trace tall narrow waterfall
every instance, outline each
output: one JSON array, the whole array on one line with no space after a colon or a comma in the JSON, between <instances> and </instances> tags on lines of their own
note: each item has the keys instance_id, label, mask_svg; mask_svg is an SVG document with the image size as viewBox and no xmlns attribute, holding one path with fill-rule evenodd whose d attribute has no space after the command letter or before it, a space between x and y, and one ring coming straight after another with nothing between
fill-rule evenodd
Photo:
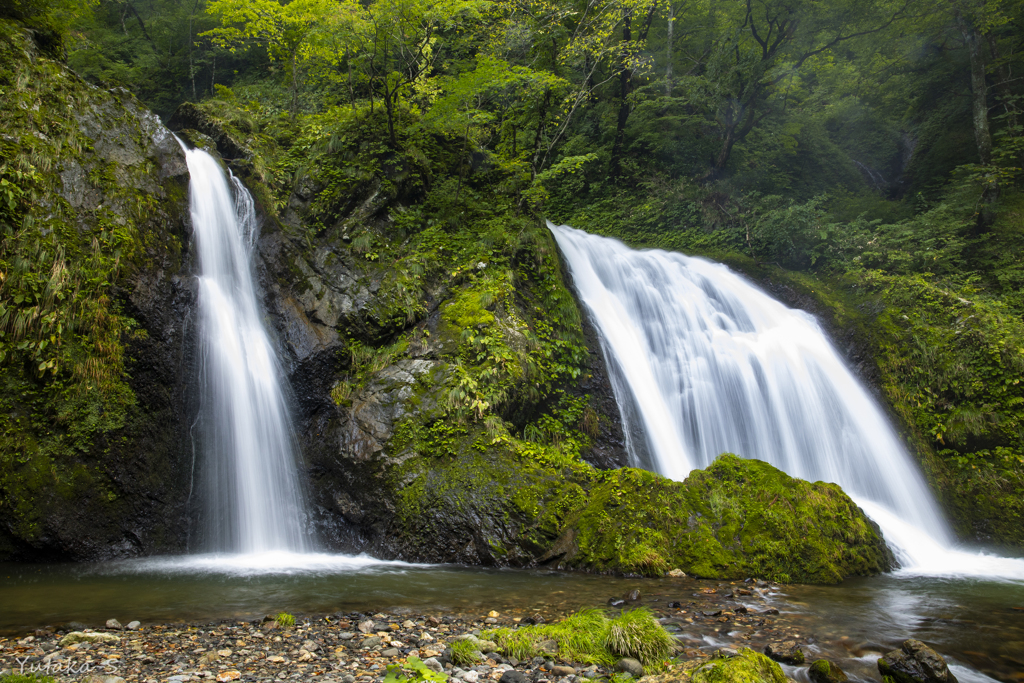
<instances>
[{"instance_id":1,"label":"tall narrow waterfall","mask_svg":"<svg viewBox=\"0 0 1024 683\"><path fill-rule=\"evenodd\" d=\"M577 291L600 332L633 463L680 481L693 469L706 467L723 451L763 460L798 478L837 482L880 524L904 565L921 569L1006 576L1024 579L1024 562L949 550L953 539L923 478L876 402L853 376L810 315L785 307L721 264L660 250L636 251L615 240L548 223L570 268Z\"/></svg>"},{"instance_id":2,"label":"tall narrow waterfall","mask_svg":"<svg viewBox=\"0 0 1024 683\"><path fill-rule=\"evenodd\" d=\"M202 357L201 408L194 431L201 446L205 508L206 546L216 552L306 551L307 542L302 491L297 474L294 441L287 407L280 385L281 370L263 325L252 274L252 253L258 230L252 197L236 178L226 175L215 160L202 150L186 150L190 179L191 214L199 263L199 331Z\"/></svg>"}]
</instances>

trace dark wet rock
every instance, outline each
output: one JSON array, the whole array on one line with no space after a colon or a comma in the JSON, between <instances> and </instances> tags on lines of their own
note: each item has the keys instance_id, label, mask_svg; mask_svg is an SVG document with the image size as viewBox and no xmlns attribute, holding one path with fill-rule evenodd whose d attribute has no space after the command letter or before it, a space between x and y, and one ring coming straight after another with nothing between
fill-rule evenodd
<instances>
[{"instance_id":1,"label":"dark wet rock","mask_svg":"<svg viewBox=\"0 0 1024 683\"><path fill-rule=\"evenodd\" d=\"M813 662L809 668L808 674L812 683L845 683L848 679L847 675L840 667L830 660L820 659Z\"/></svg>"},{"instance_id":2,"label":"dark wet rock","mask_svg":"<svg viewBox=\"0 0 1024 683\"><path fill-rule=\"evenodd\" d=\"M610 598L607 602L608 605L612 607L619 607L625 604L626 600L619 598Z\"/></svg>"},{"instance_id":3,"label":"dark wet rock","mask_svg":"<svg viewBox=\"0 0 1024 683\"><path fill-rule=\"evenodd\" d=\"M907 639L899 650L891 651L878 660L878 669L886 682L901 683L957 683L957 679L950 671L943 657L921 641L913 639Z\"/></svg>"},{"instance_id":4,"label":"dark wet rock","mask_svg":"<svg viewBox=\"0 0 1024 683\"><path fill-rule=\"evenodd\" d=\"M568 666L556 665L550 669L552 675L560 677L575 675L576 671L574 667Z\"/></svg>"},{"instance_id":5,"label":"dark wet rock","mask_svg":"<svg viewBox=\"0 0 1024 683\"><path fill-rule=\"evenodd\" d=\"M803 652L795 641L787 641L780 643L771 643L765 646L764 650L764 654L776 661L787 664L796 665L804 663L805 657Z\"/></svg>"},{"instance_id":6,"label":"dark wet rock","mask_svg":"<svg viewBox=\"0 0 1024 683\"><path fill-rule=\"evenodd\" d=\"M499 683L531 683L529 678L525 673L513 669L504 672L499 680Z\"/></svg>"},{"instance_id":7,"label":"dark wet rock","mask_svg":"<svg viewBox=\"0 0 1024 683\"><path fill-rule=\"evenodd\" d=\"M635 678L640 678L643 674L643 666L638 660L631 658L622 658L616 662L614 670L630 674Z\"/></svg>"},{"instance_id":8,"label":"dark wet rock","mask_svg":"<svg viewBox=\"0 0 1024 683\"><path fill-rule=\"evenodd\" d=\"M625 595L623 599L628 602L638 602L641 598L641 594L638 589L634 589Z\"/></svg>"}]
</instances>

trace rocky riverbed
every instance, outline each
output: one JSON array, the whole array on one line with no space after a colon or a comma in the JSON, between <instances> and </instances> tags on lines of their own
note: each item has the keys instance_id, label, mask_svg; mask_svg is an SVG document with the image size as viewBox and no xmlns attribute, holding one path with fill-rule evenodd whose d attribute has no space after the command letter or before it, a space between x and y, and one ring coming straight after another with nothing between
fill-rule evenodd
<instances>
[{"instance_id":1,"label":"rocky riverbed","mask_svg":"<svg viewBox=\"0 0 1024 683\"><path fill-rule=\"evenodd\" d=\"M68 624L0 639L0 669L4 673L41 672L62 680L92 680L105 683L132 682L156 683L207 680L277 681L304 680L343 683L370 683L384 680L389 665L402 664L413 656L465 683L503 680L507 683L571 683L611 675L608 669L559 659L556 655L521 661L490 651L474 666L459 666L449 661L450 643L466 635L485 636L487 630L503 626L512 628L559 619L558 607L549 604L542 608L468 613L441 612L419 613L400 608L371 613L359 612L296 616L294 626L281 626L272 616L216 622L166 624L108 623L108 627L89 629L83 624ZM799 626L775 606L778 586L765 582L713 582L682 579L645 595L638 591L609 598L609 610L647 606L678 642L677 657L684 661L704 660L718 650L749 647L759 652L771 647L777 660L803 664L797 650L815 642L814 634L799 633Z\"/></svg>"}]
</instances>

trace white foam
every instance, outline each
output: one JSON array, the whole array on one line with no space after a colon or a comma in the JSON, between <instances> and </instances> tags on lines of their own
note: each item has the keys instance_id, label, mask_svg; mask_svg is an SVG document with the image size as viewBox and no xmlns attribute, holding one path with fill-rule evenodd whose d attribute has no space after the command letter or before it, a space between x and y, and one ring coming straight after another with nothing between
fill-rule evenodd
<instances>
[{"instance_id":1,"label":"white foam","mask_svg":"<svg viewBox=\"0 0 1024 683\"><path fill-rule=\"evenodd\" d=\"M255 553L237 554L218 553L175 556L159 556L104 564L103 573L219 574L229 576L250 576L282 574L343 574L378 569L404 569L430 566L396 561L381 560L364 554L354 555L319 553L299 553L287 551L268 551Z\"/></svg>"}]
</instances>

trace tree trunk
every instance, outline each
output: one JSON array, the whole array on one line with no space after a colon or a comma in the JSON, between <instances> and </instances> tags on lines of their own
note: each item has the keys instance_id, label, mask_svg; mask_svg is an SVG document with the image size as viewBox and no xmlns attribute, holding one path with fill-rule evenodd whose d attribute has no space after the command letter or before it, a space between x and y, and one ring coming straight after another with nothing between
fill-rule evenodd
<instances>
[{"instance_id":1,"label":"tree trunk","mask_svg":"<svg viewBox=\"0 0 1024 683\"><path fill-rule=\"evenodd\" d=\"M620 104L617 118L616 133L611 153L610 172L613 179L621 176L621 157L623 150L626 125L630 111L628 98L631 92L632 83L631 78L631 70L628 63L629 51L628 45L632 40L631 22L632 14L628 9L624 14L622 39L623 51L619 77L619 94Z\"/></svg>"},{"instance_id":2,"label":"tree trunk","mask_svg":"<svg viewBox=\"0 0 1024 683\"><path fill-rule=\"evenodd\" d=\"M972 103L972 113L976 143L980 163L986 165L991 163L992 155L992 145L988 119L987 91L984 54L982 48L982 36L975 26L956 9L955 11L956 21L964 40L969 55L971 75Z\"/></svg>"},{"instance_id":3,"label":"tree trunk","mask_svg":"<svg viewBox=\"0 0 1024 683\"><path fill-rule=\"evenodd\" d=\"M666 67L665 72L666 96L671 98L673 85L673 48L674 26L675 17L674 16L674 7L671 1L668 4L668 18L666 48Z\"/></svg>"}]
</instances>

